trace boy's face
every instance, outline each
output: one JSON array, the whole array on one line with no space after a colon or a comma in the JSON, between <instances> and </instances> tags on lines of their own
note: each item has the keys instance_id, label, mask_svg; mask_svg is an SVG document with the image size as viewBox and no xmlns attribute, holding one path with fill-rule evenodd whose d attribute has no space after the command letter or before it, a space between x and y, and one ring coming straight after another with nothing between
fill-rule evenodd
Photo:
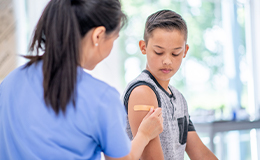
<instances>
[{"instance_id":1,"label":"boy's face","mask_svg":"<svg viewBox=\"0 0 260 160\"><path fill-rule=\"evenodd\" d=\"M184 36L180 31L176 30L176 29L171 31L164 29L156 28L158 29L153 30L148 41L147 46L144 41L140 41L139 44L142 54L146 54L147 58L147 64L146 69L149 70L159 83L163 81L169 82L170 78L177 72L181 64L182 60L186 55L189 48L185 41Z\"/></svg>"}]
</instances>

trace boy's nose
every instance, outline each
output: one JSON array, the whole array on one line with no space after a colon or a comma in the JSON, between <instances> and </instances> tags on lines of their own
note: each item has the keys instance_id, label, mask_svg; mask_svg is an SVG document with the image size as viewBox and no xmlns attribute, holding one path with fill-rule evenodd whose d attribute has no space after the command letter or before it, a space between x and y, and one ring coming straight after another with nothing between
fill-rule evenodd
<instances>
[{"instance_id":1,"label":"boy's nose","mask_svg":"<svg viewBox=\"0 0 260 160\"><path fill-rule=\"evenodd\" d=\"M172 62L170 58L169 57L165 57L163 60L163 65L170 65Z\"/></svg>"}]
</instances>

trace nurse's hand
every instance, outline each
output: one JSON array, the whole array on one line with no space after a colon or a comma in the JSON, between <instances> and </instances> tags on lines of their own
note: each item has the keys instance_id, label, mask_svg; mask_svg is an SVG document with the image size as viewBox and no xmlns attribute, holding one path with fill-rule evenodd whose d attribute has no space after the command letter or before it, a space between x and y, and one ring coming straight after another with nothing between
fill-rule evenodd
<instances>
[{"instance_id":1,"label":"nurse's hand","mask_svg":"<svg viewBox=\"0 0 260 160\"><path fill-rule=\"evenodd\" d=\"M149 142L149 141L153 139L160 134L163 130L163 123L162 112L161 108L158 108L154 110L152 107L149 112L147 114L143 119L138 129L137 133L134 138L132 142L132 145L130 153L124 157L118 158L113 158L106 155L105 156L106 160L139 160L143 152L145 147Z\"/></svg>"},{"instance_id":2,"label":"nurse's hand","mask_svg":"<svg viewBox=\"0 0 260 160\"><path fill-rule=\"evenodd\" d=\"M149 141L153 139L160 134L163 130L163 125L162 110L161 108L157 108L155 109L151 108L149 112L147 114L143 119L138 129L138 133L140 134L144 134L142 135L148 138L146 139Z\"/></svg>"}]
</instances>

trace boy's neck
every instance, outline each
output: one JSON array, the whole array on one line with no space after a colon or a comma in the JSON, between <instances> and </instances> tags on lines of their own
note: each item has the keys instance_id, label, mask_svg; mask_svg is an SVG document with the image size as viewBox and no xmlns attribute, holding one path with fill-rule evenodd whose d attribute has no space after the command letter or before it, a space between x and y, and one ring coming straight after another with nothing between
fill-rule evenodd
<instances>
[{"instance_id":1,"label":"boy's neck","mask_svg":"<svg viewBox=\"0 0 260 160\"><path fill-rule=\"evenodd\" d=\"M148 68L145 69L148 70L150 73L156 80L161 86L162 88L170 94L171 94L171 92L168 87L169 83L170 80L162 80L158 79L155 75L154 76Z\"/></svg>"},{"instance_id":2,"label":"boy's neck","mask_svg":"<svg viewBox=\"0 0 260 160\"><path fill-rule=\"evenodd\" d=\"M165 90L166 91L170 94L171 94L171 92L168 87L169 83L170 80L166 81L164 81L160 80L155 77L158 82Z\"/></svg>"}]
</instances>

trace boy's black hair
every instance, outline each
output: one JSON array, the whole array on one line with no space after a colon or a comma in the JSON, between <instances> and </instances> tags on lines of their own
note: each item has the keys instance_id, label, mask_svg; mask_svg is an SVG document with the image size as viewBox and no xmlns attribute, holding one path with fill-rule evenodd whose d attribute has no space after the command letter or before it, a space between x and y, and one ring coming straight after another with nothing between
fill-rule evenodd
<instances>
[{"instance_id":1,"label":"boy's black hair","mask_svg":"<svg viewBox=\"0 0 260 160\"><path fill-rule=\"evenodd\" d=\"M47 106L51 106L54 111L58 114L60 110L65 113L67 104L72 100L74 107L75 105L75 101L76 91L75 87L77 79L77 68L80 64L81 52L81 40L90 29L100 26L104 26L106 29L106 34L112 33L113 31L120 30L126 20L126 15L122 12L119 0L51 0L47 5L42 14L36 26L29 50L31 53L36 50L36 56L31 55L29 56L23 56L30 60L25 67L27 67L43 59L43 79L44 99ZM39 50L41 50L45 53L43 55L39 55Z\"/></svg>"},{"instance_id":2,"label":"boy's black hair","mask_svg":"<svg viewBox=\"0 0 260 160\"><path fill-rule=\"evenodd\" d=\"M188 32L186 23L182 17L180 15L173 11L169 10L161 10L149 16L146 21L144 35L144 39L147 45L149 39L152 34L152 31L157 28L165 29L170 31L175 29L180 31L180 32L184 34L184 38L187 43L187 38Z\"/></svg>"}]
</instances>

